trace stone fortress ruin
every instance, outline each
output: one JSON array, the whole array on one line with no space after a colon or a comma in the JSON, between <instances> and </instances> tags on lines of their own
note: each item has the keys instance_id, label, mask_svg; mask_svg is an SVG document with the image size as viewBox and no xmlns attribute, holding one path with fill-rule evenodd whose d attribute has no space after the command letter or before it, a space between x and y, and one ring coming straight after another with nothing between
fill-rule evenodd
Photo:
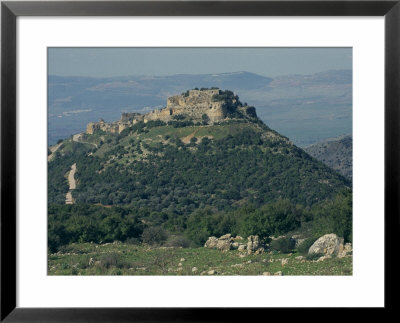
<instances>
[{"instance_id":1,"label":"stone fortress ruin","mask_svg":"<svg viewBox=\"0 0 400 323\"><path fill-rule=\"evenodd\" d=\"M156 109L146 114L142 114L134 112L130 113L123 113L120 120L111 123L107 123L102 120L96 123L88 123L86 130L86 134L92 134L97 130L113 133L120 133L125 129L141 121L145 123L152 120L160 120L166 122L172 121L177 116L181 116L189 120L202 122L205 118L210 125L221 121L227 118L228 111L225 100L220 100L216 97L224 92L216 88L211 89L194 89L178 95L167 98L167 106L162 109ZM254 108L244 107L247 108L246 113L250 114L255 114ZM231 104L235 104L238 102L237 97L233 97ZM254 111L250 113L249 109L253 109Z\"/></svg>"}]
</instances>

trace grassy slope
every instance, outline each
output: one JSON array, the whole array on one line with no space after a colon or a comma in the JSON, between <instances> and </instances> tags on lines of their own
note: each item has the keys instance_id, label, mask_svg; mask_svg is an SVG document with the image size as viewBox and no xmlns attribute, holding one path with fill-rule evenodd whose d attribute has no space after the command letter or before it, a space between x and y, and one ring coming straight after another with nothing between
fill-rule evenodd
<instances>
[{"instance_id":1,"label":"grassy slope","mask_svg":"<svg viewBox=\"0 0 400 323\"><path fill-rule=\"evenodd\" d=\"M85 243L86 244L72 244L64 248L64 253L50 254L48 260L48 275L208 275L209 270L214 270L216 275L262 275L265 271L273 274L279 271L284 275L352 275L352 257L326 259L322 262L305 261L295 260L296 253L290 254L266 253L259 255L247 255L242 258L237 250L232 250L225 253L215 250L203 248L155 248L119 243L102 245ZM288 258L288 263L282 267L282 258ZM90 266L89 262L91 257L95 263ZM197 267L197 272L192 272L193 267Z\"/></svg>"}]
</instances>

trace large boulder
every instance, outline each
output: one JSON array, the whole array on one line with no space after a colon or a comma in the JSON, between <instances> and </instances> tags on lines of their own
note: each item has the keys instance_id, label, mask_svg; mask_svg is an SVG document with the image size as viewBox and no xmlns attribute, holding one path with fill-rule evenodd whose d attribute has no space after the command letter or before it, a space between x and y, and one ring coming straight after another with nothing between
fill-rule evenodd
<instances>
[{"instance_id":1,"label":"large boulder","mask_svg":"<svg viewBox=\"0 0 400 323\"><path fill-rule=\"evenodd\" d=\"M327 234L321 237L317 240L314 243L309 249L308 254L312 255L313 254L322 254L326 256L334 256L338 255L341 250L343 250L343 245L344 239L339 237L335 234L331 233L332 234Z\"/></svg>"}]
</instances>

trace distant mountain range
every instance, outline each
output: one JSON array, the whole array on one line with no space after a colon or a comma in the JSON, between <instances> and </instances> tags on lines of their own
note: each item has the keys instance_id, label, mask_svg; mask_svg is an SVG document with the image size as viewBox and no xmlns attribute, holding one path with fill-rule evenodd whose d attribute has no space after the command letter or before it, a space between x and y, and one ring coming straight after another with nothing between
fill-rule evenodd
<instances>
[{"instance_id":1,"label":"distant mountain range","mask_svg":"<svg viewBox=\"0 0 400 323\"><path fill-rule=\"evenodd\" d=\"M312 156L327 165L333 169L337 171L348 179L352 180L352 135L348 135L338 138L334 138L326 140L322 142L317 143L307 147L304 150Z\"/></svg>"},{"instance_id":2,"label":"distant mountain range","mask_svg":"<svg viewBox=\"0 0 400 323\"><path fill-rule=\"evenodd\" d=\"M102 118L106 121L118 120L122 112L148 112L157 107L163 107L168 97L192 88L215 87L222 89L231 89L241 97L242 101L257 107L257 112L261 120L287 137L297 145L303 147L325 139L352 132L352 70L336 70L309 75L293 75L271 78L247 72L194 75L181 74L166 76L131 76L103 78L48 76L49 134L49 145L54 144L58 139L62 139L84 130L87 123Z\"/></svg>"}]
</instances>

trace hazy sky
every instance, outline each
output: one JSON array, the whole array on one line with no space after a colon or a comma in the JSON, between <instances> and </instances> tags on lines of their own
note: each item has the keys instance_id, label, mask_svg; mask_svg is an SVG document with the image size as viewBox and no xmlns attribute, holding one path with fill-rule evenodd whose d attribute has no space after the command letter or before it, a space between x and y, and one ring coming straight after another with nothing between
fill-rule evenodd
<instances>
[{"instance_id":1,"label":"hazy sky","mask_svg":"<svg viewBox=\"0 0 400 323\"><path fill-rule=\"evenodd\" d=\"M352 48L347 48L48 48L48 69L50 75L104 77L134 75L160 75L183 74L201 74L246 71L272 77L279 75L296 74L311 74L332 69L352 69Z\"/></svg>"}]
</instances>

